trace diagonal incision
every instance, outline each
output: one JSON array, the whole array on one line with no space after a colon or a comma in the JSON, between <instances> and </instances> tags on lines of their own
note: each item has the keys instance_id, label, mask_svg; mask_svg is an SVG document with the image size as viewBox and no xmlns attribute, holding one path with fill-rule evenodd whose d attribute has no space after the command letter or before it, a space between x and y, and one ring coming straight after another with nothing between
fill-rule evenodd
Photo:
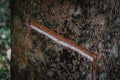
<instances>
[{"instance_id":1,"label":"diagonal incision","mask_svg":"<svg viewBox=\"0 0 120 80\"><path fill-rule=\"evenodd\" d=\"M59 34L55 32L54 32L46 27L36 22L32 19L30 20L30 24L27 24L27 25L36 31L48 37L52 40L59 44L68 48L75 51L85 57L91 61L93 61L97 59L97 55L80 46L79 46L73 42L67 39Z\"/></svg>"}]
</instances>

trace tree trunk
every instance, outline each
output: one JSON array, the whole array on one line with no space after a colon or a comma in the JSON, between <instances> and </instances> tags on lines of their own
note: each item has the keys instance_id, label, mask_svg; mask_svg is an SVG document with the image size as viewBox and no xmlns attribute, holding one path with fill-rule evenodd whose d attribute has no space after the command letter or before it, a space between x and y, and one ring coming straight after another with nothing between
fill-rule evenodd
<instances>
[{"instance_id":1,"label":"tree trunk","mask_svg":"<svg viewBox=\"0 0 120 80\"><path fill-rule=\"evenodd\" d=\"M118 39L120 35L119 29L120 19L118 13L120 13L120 1L118 0L83 0L11 0L12 32L12 47L11 74L11 80L66 80L91 80L91 69L91 62L79 54L67 48L55 43L55 42L51 40L47 37L33 30L28 26L26 25L26 21L30 19L34 19L37 22L45 26L51 30L59 34L72 41L78 45L82 46L92 52L96 54L101 54L102 57L98 63L97 63L99 67L98 79L105 78L108 80L115 80L120 79L119 76L119 67L120 63L119 54L119 50L120 39Z\"/></svg>"}]
</instances>

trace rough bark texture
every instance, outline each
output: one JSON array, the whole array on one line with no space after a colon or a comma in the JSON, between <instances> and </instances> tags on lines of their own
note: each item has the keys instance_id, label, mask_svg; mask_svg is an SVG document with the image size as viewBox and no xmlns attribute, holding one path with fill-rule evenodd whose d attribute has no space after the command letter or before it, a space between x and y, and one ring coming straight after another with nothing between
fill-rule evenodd
<instances>
[{"instance_id":1,"label":"rough bark texture","mask_svg":"<svg viewBox=\"0 0 120 80\"><path fill-rule=\"evenodd\" d=\"M120 31L120 1L118 0L11 0L11 5L12 25L13 23L12 30L12 53L11 72L11 76L12 80L91 80L90 77L90 67L91 63L85 58L78 54L73 51L59 45L52 41L48 38L38 33L37 32L26 27L25 23L25 19L28 18L28 19L32 18L52 30L60 34L79 45L80 45L97 54L101 54L102 55L102 59L100 60L98 64L99 68L99 79L104 80L119 80L120 78L120 72L119 74L120 66L120 57L119 59L120 53ZM101 78L106 78L104 79Z\"/></svg>"}]
</instances>

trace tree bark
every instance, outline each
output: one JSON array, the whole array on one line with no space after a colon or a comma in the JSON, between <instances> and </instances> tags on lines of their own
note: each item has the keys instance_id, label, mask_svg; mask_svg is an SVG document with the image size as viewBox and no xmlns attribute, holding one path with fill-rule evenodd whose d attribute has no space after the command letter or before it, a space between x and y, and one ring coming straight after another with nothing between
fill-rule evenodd
<instances>
[{"instance_id":1,"label":"tree bark","mask_svg":"<svg viewBox=\"0 0 120 80\"><path fill-rule=\"evenodd\" d=\"M119 43L120 39L118 39L120 34L119 29L120 17L119 19L118 13L120 12L118 9L120 8L119 4L120 4L119 0L92 0L94 1L88 0L11 0L11 6L12 40L12 45L11 68L11 80L63 80L61 79L68 80L85 80L90 79L92 78L88 75L92 72L90 70L91 66L91 62L79 54L67 48L57 44L44 35L40 34L26 25L26 20L34 19L36 22L41 24L45 26L51 30L63 36L76 44L81 46L98 55L99 53L102 57L101 60L97 64L100 68L100 70L98 74L98 79L105 78L109 80L111 79L116 80L114 79L119 79L118 68L119 70L119 63L120 59L118 59L119 57ZM111 63L111 60L115 62L117 63ZM111 75L115 75L112 78ZM112 73L108 72L112 71Z\"/></svg>"}]
</instances>

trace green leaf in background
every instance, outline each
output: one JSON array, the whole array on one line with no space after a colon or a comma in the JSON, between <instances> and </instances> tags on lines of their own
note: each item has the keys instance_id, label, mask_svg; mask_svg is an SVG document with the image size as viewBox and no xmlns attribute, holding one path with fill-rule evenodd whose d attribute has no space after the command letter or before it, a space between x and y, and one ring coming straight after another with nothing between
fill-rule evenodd
<instances>
[{"instance_id":1,"label":"green leaf in background","mask_svg":"<svg viewBox=\"0 0 120 80\"><path fill-rule=\"evenodd\" d=\"M10 28L10 23L9 25L10 17L10 13L9 4L9 0L0 0L0 80L10 80L10 66L8 62L7 63L6 53L9 48L10 48L11 42L10 31L11 33Z\"/></svg>"}]
</instances>

